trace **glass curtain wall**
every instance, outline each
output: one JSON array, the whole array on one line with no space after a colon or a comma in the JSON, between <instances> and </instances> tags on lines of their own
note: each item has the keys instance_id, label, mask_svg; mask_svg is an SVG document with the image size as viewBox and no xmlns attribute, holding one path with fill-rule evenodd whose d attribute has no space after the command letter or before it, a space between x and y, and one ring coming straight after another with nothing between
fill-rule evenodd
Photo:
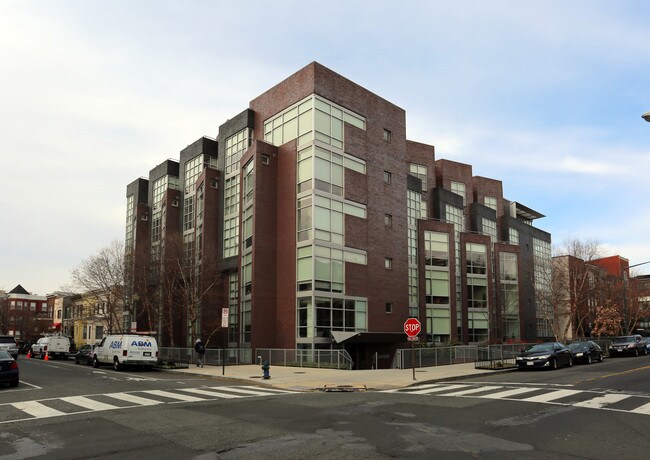
<instances>
[{"instance_id":1,"label":"glass curtain wall","mask_svg":"<svg viewBox=\"0 0 650 460\"><path fill-rule=\"evenodd\" d=\"M366 218L366 205L344 199L344 176L346 168L365 174L365 162L344 152L344 128L346 123L365 130L365 119L358 115L323 98L313 95L292 106L264 123L264 137L266 141L278 146L297 138L297 220L296 224L297 266L296 340L299 348L332 348L331 331L367 331L367 298L345 296L345 262L367 264L366 252L345 247L344 223L346 214Z\"/></svg>"},{"instance_id":2,"label":"glass curtain wall","mask_svg":"<svg viewBox=\"0 0 650 460\"><path fill-rule=\"evenodd\" d=\"M519 303L519 296L518 273L517 269L518 265L518 257L516 253L511 253L501 252L499 255L499 286L503 336L503 340L520 340Z\"/></svg>"},{"instance_id":3,"label":"glass curtain wall","mask_svg":"<svg viewBox=\"0 0 650 460\"><path fill-rule=\"evenodd\" d=\"M536 315L537 337L550 337L554 336L553 329L554 314L551 302L551 272L552 268L551 247L551 243L533 237L534 271L534 279L536 310Z\"/></svg>"},{"instance_id":4,"label":"glass curtain wall","mask_svg":"<svg viewBox=\"0 0 650 460\"><path fill-rule=\"evenodd\" d=\"M425 230L424 235L426 300L426 320L427 342L448 343L451 337L450 300L450 279L449 262L450 258L449 249L449 234Z\"/></svg>"}]
</instances>

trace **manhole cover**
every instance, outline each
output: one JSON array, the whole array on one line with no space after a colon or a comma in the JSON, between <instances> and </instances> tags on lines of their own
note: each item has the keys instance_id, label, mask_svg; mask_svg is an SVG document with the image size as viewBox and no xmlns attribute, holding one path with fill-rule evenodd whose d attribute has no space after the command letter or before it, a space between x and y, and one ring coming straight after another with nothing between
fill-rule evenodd
<instances>
[{"instance_id":1,"label":"manhole cover","mask_svg":"<svg viewBox=\"0 0 650 460\"><path fill-rule=\"evenodd\" d=\"M294 372L294 374L304 374L307 372L301 371L297 371L299 372Z\"/></svg>"}]
</instances>

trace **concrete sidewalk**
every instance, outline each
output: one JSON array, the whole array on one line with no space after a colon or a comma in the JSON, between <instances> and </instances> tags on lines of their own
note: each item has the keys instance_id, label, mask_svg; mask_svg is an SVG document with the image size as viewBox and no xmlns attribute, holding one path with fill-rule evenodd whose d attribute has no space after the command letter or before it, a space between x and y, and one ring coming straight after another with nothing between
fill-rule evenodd
<instances>
[{"instance_id":1,"label":"concrete sidewalk","mask_svg":"<svg viewBox=\"0 0 650 460\"><path fill-rule=\"evenodd\" d=\"M429 382L488 374L493 374L498 371L475 369L474 363L459 364L421 368L416 368L414 381L412 369L346 370L273 366L270 370L270 379L263 380L261 366L253 365L225 366L225 373L220 366L206 366L200 369L193 364L187 369L166 370L166 372L208 376L225 380L245 381L251 383L298 391L311 391L322 390L327 387L350 386L356 388L365 388L369 390L378 390L397 389Z\"/></svg>"}]
</instances>

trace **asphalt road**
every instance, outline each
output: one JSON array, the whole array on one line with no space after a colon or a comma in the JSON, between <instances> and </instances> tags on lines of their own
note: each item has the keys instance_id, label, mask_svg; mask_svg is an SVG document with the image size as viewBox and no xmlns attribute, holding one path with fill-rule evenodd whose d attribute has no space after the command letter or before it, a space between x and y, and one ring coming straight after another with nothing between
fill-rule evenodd
<instances>
[{"instance_id":1,"label":"asphalt road","mask_svg":"<svg viewBox=\"0 0 650 460\"><path fill-rule=\"evenodd\" d=\"M336 393L288 393L233 382L154 371L133 371L120 372L76 365L72 362L20 360L22 384L16 389L0 388L0 460L45 457L49 459L126 459L301 458L349 458L522 459L622 459L641 458L650 446L650 356L635 358L620 358L553 371L532 371L482 375L478 378L423 384L397 391Z\"/></svg>"}]
</instances>

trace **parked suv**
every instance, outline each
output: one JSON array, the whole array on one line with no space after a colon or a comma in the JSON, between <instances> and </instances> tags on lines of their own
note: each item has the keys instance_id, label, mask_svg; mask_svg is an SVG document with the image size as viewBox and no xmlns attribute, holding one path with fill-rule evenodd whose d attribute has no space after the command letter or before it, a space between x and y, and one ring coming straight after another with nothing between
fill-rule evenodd
<instances>
[{"instance_id":1,"label":"parked suv","mask_svg":"<svg viewBox=\"0 0 650 460\"><path fill-rule=\"evenodd\" d=\"M18 346L16 342L14 337L9 335L0 335L0 350L4 350L8 352L16 360L18 356Z\"/></svg>"},{"instance_id":2,"label":"parked suv","mask_svg":"<svg viewBox=\"0 0 650 460\"><path fill-rule=\"evenodd\" d=\"M623 336L615 337L609 347L609 352L610 356L615 356L627 354L631 354L638 357L640 354L647 355L646 341L642 336L637 334L638 335Z\"/></svg>"}]
</instances>

